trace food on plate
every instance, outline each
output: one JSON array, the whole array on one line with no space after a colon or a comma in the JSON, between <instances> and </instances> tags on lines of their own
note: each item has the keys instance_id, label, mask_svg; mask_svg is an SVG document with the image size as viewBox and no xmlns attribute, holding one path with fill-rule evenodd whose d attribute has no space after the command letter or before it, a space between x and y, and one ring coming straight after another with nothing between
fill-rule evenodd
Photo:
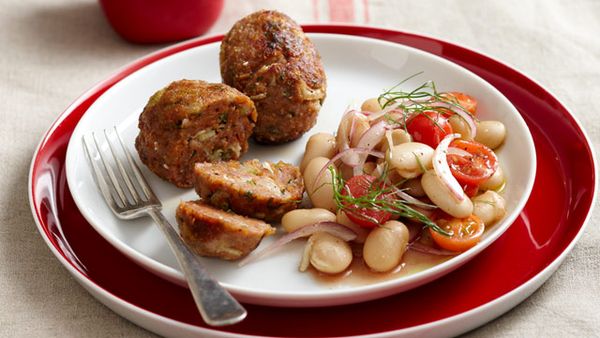
<instances>
[{"instance_id":1,"label":"food on plate","mask_svg":"<svg viewBox=\"0 0 600 338\"><path fill-rule=\"evenodd\" d=\"M304 155L299 168L302 173L306 167L311 160L317 157L323 157L330 158L334 156L336 152L336 142L335 137L331 134L322 132L312 135L309 139L306 145Z\"/></svg>"},{"instance_id":2,"label":"food on plate","mask_svg":"<svg viewBox=\"0 0 600 338\"><path fill-rule=\"evenodd\" d=\"M273 163L268 161L264 162L257 160L250 160L241 163L237 161L226 161L214 163L196 163L194 170L194 185L197 192L204 201L224 210L231 210L238 214L269 221L279 221L284 213L297 208L302 199L304 188L299 169L295 166L283 162Z\"/></svg>"},{"instance_id":3,"label":"food on plate","mask_svg":"<svg viewBox=\"0 0 600 338\"><path fill-rule=\"evenodd\" d=\"M353 258L352 250L349 244L345 241L337 237L326 232L317 232L310 236L305 247L300 265L300 271L305 271L310 264L319 271L326 273L335 274L346 270L351 263Z\"/></svg>"},{"instance_id":4,"label":"food on plate","mask_svg":"<svg viewBox=\"0 0 600 338\"><path fill-rule=\"evenodd\" d=\"M435 243L441 248L455 252L460 252L465 251L474 246L478 243L482 236L485 228L483 221L477 216L474 214L461 218L442 219L438 220L439 226L446 231L446 233L438 232L429 227L429 232Z\"/></svg>"},{"instance_id":5,"label":"food on plate","mask_svg":"<svg viewBox=\"0 0 600 338\"><path fill-rule=\"evenodd\" d=\"M457 198L456 192L452 192L448 187L447 181L441 178L440 175L433 170L429 170L424 173L421 179L422 187L426 195L439 209L452 216L458 218L462 218L467 217L473 213L473 204L470 198L465 198L466 194L460 190L459 190ZM460 187L457 189L463 189Z\"/></svg>"},{"instance_id":6,"label":"food on plate","mask_svg":"<svg viewBox=\"0 0 600 338\"><path fill-rule=\"evenodd\" d=\"M401 185L401 189L411 196L416 197L425 197L426 195L421 183L421 177L417 177L412 179L408 179Z\"/></svg>"},{"instance_id":7,"label":"food on plate","mask_svg":"<svg viewBox=\"0 0 600 338\"><path fill-rule=\"evenodd\" d=\"M404 178L409 179L417 177L423 174L426 170L431 168L433 154L435 150L426 144L415 142L405 142L396 145L392 145L386 152L386 159L390 168L395 170L398 174ZM430 164L430 168L426 166Z\"/></svg>"},{"instance_id":8,"label":"food on plate","mask_svg":"<svg viewBox=\"0 0 600 338\"><path fill-rule=\"evenodd\" d=\"M194 164L198 162L212 162L237 159L248 150L248 139L253 130L257 115L254 103L245 95L235 89L223 84L209 83L197 80L182 80L173 82L153 95L149 100L139 118L139 126L140 132L136 139L135 145L141 160L155 174L179 187L192 187Z\"/></svg>"},{"instance_id":9,"label":"food on plate","mask_svg":"<svg viewBox=\"0 0 600 338\"><path fill-rule=\"evenodd\" d=\"M418 143L425 144L431 147L435 147L440 143L443 138L452 133L452 128L445 115L433 110L429 111L424 111L418 114L414 114L408 117L405 127L407 132L411 135L413 140Z\"/></svg>"},{"instance_id":10,"label":"food on plate","mask_svg":"<svg viewBox=\"0 0 600 338\"><path fill-rule=\"evenodd\" d=\"M500 194L492 190L488 190L488 191L473 198L473 202L474 206L473 214L480 218L484 224L491 224L499 220L504 216L506 212L505 201Z\"/></svg>"},{"instance_id":11,"label":"food on plate","mask_svg":"<svg viewBox=\"0 0 600 338\"><path fill-rule=\"evenodd\" d=\"M259 143L275 144L296 140L313 126L326 94L326 79L320 57L313 44L304 33L301 27L286 15L275 11L260 11L249 15L236 22L224 38L221 45L220 58L221 73L223 82L234 87L248 95L255 103L258 113L258 119L253 136Z\"/></svg>"},{"instance_id":12,"label":"food on plate","mask_svg":"<svg viewBox=\"0 0 600 338\"><path fill-rule=\"evenodd\" d=\"M506 136L506 127L501 122L497 121L480 121L477 126L477 132L475 136L475 141L479 142L492 149L496 148L502 144Z\"/></svg>"},{"instance_id":13,"label":"food on plate","mask_svg":"<svg viewBox=\"0 0 600 338\"><path fill-rule=\"evenodd\" d=\"M330 162L330 159L323 157L316 157L309 162L303 173L303 179L306 191L312 203L313 207L326 209L333 212L337 209L333 196L333 188L330 182L332 181L333 177L330 172L322 169Z\"/></svg>"},{"instance_id":14,"label":"food on plate","mask_svg":"<svg viewBox=\"0 0 600 338\"><path fill-rule=\"evenodd\" d=\"M234 214L208 205L200 201L185 201L180 203L176 211L176 217L181 236L188 245L199 255L219 258L229 260L233 260L243 257L256 248L264 236L268 236L274 233L275 229L268 224L262 221Z\"/></svg>"},{"instance_id":15,"label":"food on plate","mask_svg":"<svg viewBox=\"0 0 600 338\"><path fill-rule=\"evenodd\" d=\"M403 255L407 248L409 239L409 232L407 227L401 222L392 220L384 223L370 231L364 243L362 254L366 264L373 270L379 272L385 272L393 269L399 265Z\"/></svg>"},{"instance_id":16,"label":"food on plate","mask_svg":"<svg viewBox=\"0 0 600 338\"><path fill-rule=\"evenodd\" d=\"M335 214L328 210L320 208L314 208L310 209L297 209L286 213L281 220L281 225L283 229L287 232L291 232L300 228L304 226L321 222L335 222L337 218Z\"/></svg>"},{"instance_id":17,"label":"food on plate","mask_svg":"<svg viewBox=\"0 0 600 338\"><path fill-rule=\"evenodd\" d=\"M404 269L403 258L408 249L422 254L450 257L470 249L480 241L486 231L506 214L506 204L501 194L505 178L494 150L502 144L506 136L506 127L499 121L478 121L477 116L477 100L467 94L458 92L439 92L431 80L414 89L405 91L394 87L377 98L365 100L360 110L349 110L342 116L336 135L321 133L313 136L307 145L302 167L305 186L313 208L292 211L283 216L283 229L289 233L284 238L307 237L294 235L306 229L313 229L300 261L300 270L305 271L310 265L323 274L338 274L348 269L353 259L361 260L372 272L387 273ZM354 235L349 237L342 231L322 233L323 229L341 226ZM313 230L316 225L322 228L318 231Z\"/></svg>"},{"instance_id":18,"label":"food on plate","mask_svg":"<svg viewBox=\"0 0 600 338\"><path fill-rule=\"evenodd\" d=\"M308 237L318 233L328 233L346 242L356 239L356 233L347 227L343 225L333 222L325 221L303 226L286 234L266 248L252 254L240 261L238 265L240 267L267 256L277 251L287 244L296 239ZM302 269L306 262L300 264Z\"/></svg>"},{"instance_id":19,"label":"food on plate","mask_svg":"<svg viewBox=\"0 0 600 338\"><path fill-rule=\"evenodd\" d=\"M505 179L503 170L501 166L498 166L497 170L494 173L491 177L482 182L479 186L480 189L485 191L486 190L492 190L501 191L506 181Z\"/></svg>"}]
</instances>

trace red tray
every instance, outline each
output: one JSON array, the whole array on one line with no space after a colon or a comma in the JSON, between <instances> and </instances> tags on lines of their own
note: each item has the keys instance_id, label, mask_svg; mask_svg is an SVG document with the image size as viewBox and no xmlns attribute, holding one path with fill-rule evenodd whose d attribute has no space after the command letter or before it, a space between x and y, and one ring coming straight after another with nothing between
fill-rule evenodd
<instances>
[{"instance_id":1,"label":"red tray","mask_svg":"<svg viewBox=\"0 0 600 338\"><path fill-rule=\"evenodd\" d=\"M161 334L170 335L202 334L216 336L258 335L263 336L301 336L404 335L453 335L469 330L500 315L530 295L555 271L582 233L594 199L596 183L594 156L590 144L578 123L563 105L545 89L518 71L488 57L456 45L420 35L376 28L349 26L313 25L304 27L306 32L334 33L370 37L414 47L445 58L472 71L499 89L517 108L529 126L537 149L537 176L530 199L515 223L493 244L465 266L436 281L413 290L383 299L352 305L323 308L279 308L246 304L250 316L242 323L223 328L208 328L199 316L188 290L170 283L148 272L122 255L93 230L76 207L67 186L64 168L65 154L70 136L79 120L91 104L110 87L141 67L183 50L221 40L221 36L192 40L167 48L136 61L122 69L81 96L57 119L43 138L33 159L30 174L30 200L33 214L42 235L59 260L87 290L112 309L140 325Z\"/></svg>"}]
</instances>

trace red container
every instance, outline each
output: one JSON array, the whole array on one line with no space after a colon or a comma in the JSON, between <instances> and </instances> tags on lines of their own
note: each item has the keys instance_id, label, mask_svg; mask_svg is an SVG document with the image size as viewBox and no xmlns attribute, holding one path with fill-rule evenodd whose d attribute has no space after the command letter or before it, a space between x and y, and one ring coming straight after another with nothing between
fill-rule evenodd
<instances>
[{"instance_id":1,"label":"red container","mask_svg":"<svg viewBox=\"0 0 600 338\"><path fill-rule=\"evenodd\" d=\"M223 7L223 0L99 0L100 4L108 20L116 32L128 41L138 43L160 43L177 41L201 35L210 29L219 16Z\"/></svg>"}]
</instances>

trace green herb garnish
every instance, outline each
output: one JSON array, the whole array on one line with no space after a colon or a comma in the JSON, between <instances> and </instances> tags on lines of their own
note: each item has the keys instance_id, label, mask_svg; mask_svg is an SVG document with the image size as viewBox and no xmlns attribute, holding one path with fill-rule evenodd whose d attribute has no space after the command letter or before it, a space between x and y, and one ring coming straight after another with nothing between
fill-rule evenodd
<instances>
[{"instance_id":1,"label":"green herb garnish","mask_svg":"<svg viewBox=\"0 0 600 338\"><path fill-rule=\"evenodd\" d=\"M406 131L406 123L408 119L419 114L429 111L437 112L439 114L444 114L453 113L447 108L439 105L439 103L447 104L455 107L474 117L466 108L462 106L454 96L438 91L434 81L427 81L411 91L404 91L397 88L409 80L423 73L419 72L403 80L391 88L383 92L377 99L380 106L384 109L392 105L397 104L397 108L396 112L401 112L402 116L399 118L395 118L388 113L385 115L385 119L389 122L404 126ZM433 119L427 115L423 115L429 118L440 130L444 129Z\"/></svg>"},{"instance_id":2,"label":"green herb garnish","mask_svg":"<svg viewBox=\"0 0 600 338\"><path fill-rule=\"evenodd\" d=\"M365 195L358 197L354 197L349 193L344 195L342 190L346 189L345 179L338 174L333 166L329 166L328 169L332 176L332 182L335 202L338 208L342 210L349 210L349 206L359 209L368 209L386 212L420 222L426 227L430 228L434 231L446 236L451 236L451 234L441 228L426 216L409 206L409 203L400 199L380 198L380 196L393 193L393 188L376 182L370 185L370 189ZM365 215L356 215L360 217L363 217L369 221L376 222L376 220L372 219ZM385 171L383 177L378 179L380 183L385 182Z\"/></svg>"},{"instance_id":3,"label":"green herb garnish","mask_svg":"<svg viewBox=\"0 0 600 338\"><path fill-rule=\"evenodd\" d=\"M425 173L427 170L423 163L421 161L419 157L416 153L413 152L413 154L418 165L423 173Z\"/></svg>"}]
</instances>

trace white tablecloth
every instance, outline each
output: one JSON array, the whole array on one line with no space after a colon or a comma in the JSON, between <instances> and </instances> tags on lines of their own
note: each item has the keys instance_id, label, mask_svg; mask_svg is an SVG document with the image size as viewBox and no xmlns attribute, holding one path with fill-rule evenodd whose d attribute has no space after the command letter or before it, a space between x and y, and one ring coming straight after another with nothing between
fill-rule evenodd
<instances>
[{"instance_id":1,"label":"white tablecloth","mask_svg":"<svg viewBox=\"0 0 600 338\"><path fill-rule=\"evenodd\" d=\"M81 288L53 256L38 233L30 212L27 196L27 175L32 154L41 136L51 123L77 96L120 66L164 46L133 45L122 40L112 31L96 2L89 0L31 0L27 1L5 0L0 3L0 142L0 206L0 336L44 336L71 337L148 336L152 334L120 317L99 303ZM284 11L301 23L333 21L358 22L429 35L475 49L507 63L538 81L557 96L583 124L594 145L600 140L600 0L554 1L500 0L494 1L381 1L258 1L228 0L220 18L209 34L224 32L241 16L261 8L274 8ZM467 335L475 337L501 336L512 337L567 337L600 336L600 233L597 209L581 240L554 276L525 302L501 317ZM354 12L328 10L328 3L353 3Z\"/></svg>"}]
</instances>

